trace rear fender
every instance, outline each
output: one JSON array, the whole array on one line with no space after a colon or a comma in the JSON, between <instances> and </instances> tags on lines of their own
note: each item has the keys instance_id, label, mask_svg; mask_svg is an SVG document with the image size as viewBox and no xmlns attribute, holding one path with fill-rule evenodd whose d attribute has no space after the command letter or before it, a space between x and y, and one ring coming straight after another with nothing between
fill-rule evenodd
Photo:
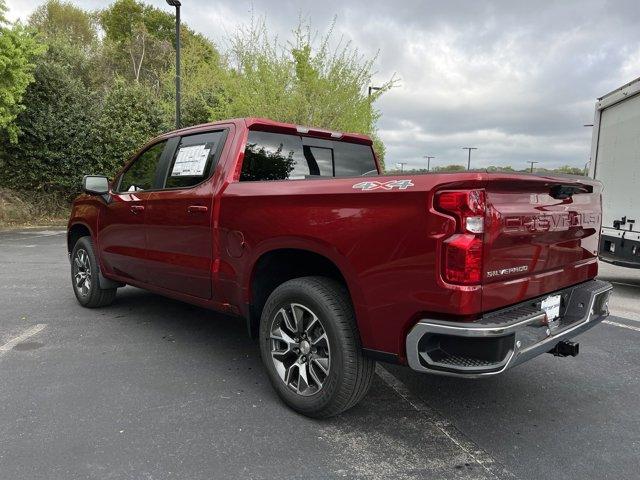
<instances>
[{"instance_id":1,"label":"rear fender","mask_svg":"<svg viewBox=\"0 0 640 480\"><path fill-rule=\"evenodd\" d=\"M356 316L357 324L364 345L369 334L367 327L368 323L368 313L356 274L345 257L331 245L315 238L297 237L288 236L272 238L264 241L253 249L247 263L250 267L243 272L242 281L242 293L245 306L249 304L252 295L251 286L255 273L257 262L263 255L274 250L293 249L307 251L324 257L333 263L346 281L346 286L349 292Z\"/></svg>"}]
</instances>

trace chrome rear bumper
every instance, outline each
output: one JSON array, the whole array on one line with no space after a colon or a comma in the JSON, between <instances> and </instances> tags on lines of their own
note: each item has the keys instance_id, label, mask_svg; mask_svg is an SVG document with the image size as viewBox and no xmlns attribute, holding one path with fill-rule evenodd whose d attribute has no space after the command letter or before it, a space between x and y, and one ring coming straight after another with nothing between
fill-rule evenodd
<instances>
[{"instance_id":1,"label":"chrome rear bumper","mask_svg":"<svg viewBox=\"0 0 640 480\"><path fill-rule=\"evenodd\" d=\"M495 375L552 349L561 341L570 339L594 326L608 316L608 300L612 287L610 283L599 280L593 280L486 315L478 321L468 323L423 319L414 326L406 338L406 349L409 366L417 371L453 376L474 378ZM561 295L562 301L559 319L550 322L539 304L550 295Z\"/></svg>"}]
</instances>

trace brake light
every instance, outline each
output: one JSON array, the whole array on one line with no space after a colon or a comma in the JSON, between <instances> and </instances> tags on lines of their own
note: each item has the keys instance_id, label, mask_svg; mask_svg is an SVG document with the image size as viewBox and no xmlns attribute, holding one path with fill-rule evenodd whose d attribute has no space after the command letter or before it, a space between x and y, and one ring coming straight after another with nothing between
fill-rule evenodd
<instances>
[{"instance_id":1,"label":"brake light","mask_svg":"<svg viewBox=\"0 0 640 480\"><path fill-rule=\"evenodd\" d=\"M452 283L467 285L479 284L482 279L482 266L484 221L486 210L485 191L479 190L466 190L444 191L437 194L435 204L437 209L452 216L456 219L455 233L443 241L442 274L445 280Z\"/></svg>"},{"instance_id":2,"label":"brake light","mask_svg":"<svg viewBox=\"0 0 640 480\"><path fill-rule=\"evenodd\" d=\"M466 285L477 284L481 282L482 260L483 244L481 239L474 235L466 234L457 234L444 241L444 260L443 271L444 277L448 282Z\"/></svg>"},{"instance_id":3,"label":"brake light","mask_svg":"<svg viewBox=\"0 0 640 480\"><path fill-rule=\"evenodd\" d=\"M459 222L459 226L465 231L472 233L484 233L484 219L486 208L484 190L466 190L464 191L447 191L439 193L437 197L437 204L440 209L447 213L454 214Z\"/></svg>"}]
</instances>

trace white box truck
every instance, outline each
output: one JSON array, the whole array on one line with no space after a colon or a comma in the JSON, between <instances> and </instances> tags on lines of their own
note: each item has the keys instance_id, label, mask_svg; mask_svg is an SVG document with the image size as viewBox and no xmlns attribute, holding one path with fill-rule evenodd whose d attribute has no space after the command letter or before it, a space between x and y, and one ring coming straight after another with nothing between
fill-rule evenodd
<instances>
[{"instance_id":1,"label":"white box truck","mask_svg":"<svg viewBox=\"0 0 640 480\"><path fill-rule=\"evenodd\" d=\"M600 247L600 259L616 265L640 268L640 77L598 99L596 103L591 152L590 176L601 181L604 185L603 198L603 214Z\"/></svg>"}]
</instances>

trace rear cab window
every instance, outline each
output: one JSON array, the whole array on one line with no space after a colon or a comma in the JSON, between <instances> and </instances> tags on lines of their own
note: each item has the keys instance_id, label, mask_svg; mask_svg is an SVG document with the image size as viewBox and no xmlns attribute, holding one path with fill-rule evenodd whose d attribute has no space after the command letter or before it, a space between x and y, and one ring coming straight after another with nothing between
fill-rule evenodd
<instances>
[{"instance_id":1,"label":"rear cab window","mask_svg":"<svg viewBox=\"0 0 640 480\"><path fill-rule=\"evenodd\" d=\"M378 175L372 147L368 145L318 138L262 131L250 131L245 149L240 181L294 180L299 179L327 178L349 176Z\"/></svg>"}]
</instances>

